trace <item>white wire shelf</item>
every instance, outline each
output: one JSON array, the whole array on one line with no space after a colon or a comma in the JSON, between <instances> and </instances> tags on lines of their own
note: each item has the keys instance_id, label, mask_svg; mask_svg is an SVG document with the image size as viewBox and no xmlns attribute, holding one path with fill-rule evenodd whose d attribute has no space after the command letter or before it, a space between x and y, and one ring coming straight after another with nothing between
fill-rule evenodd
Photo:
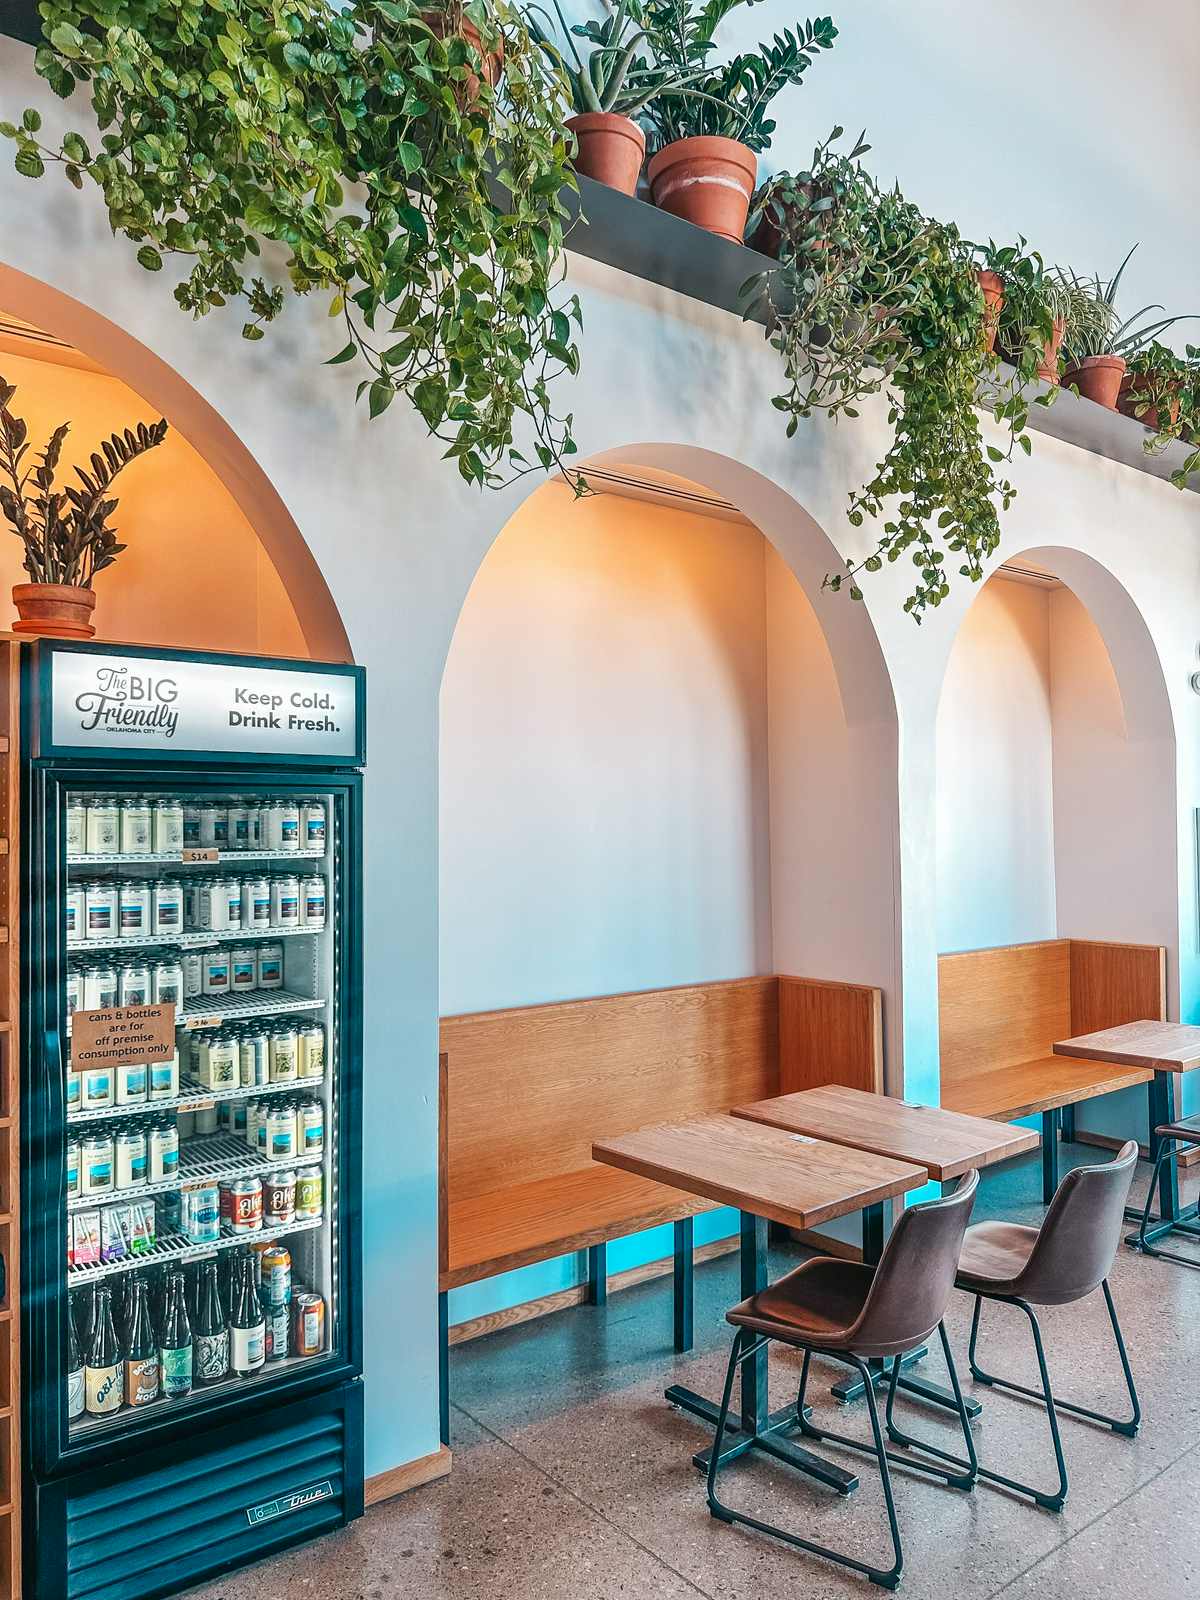
<instances>
[{"instance_id":1,"label":"white wire shelf","mask_svg":"<svg viewBox=\"0 0 1200 1600\"><path fill-rule=\"evenodd\" d=\"M98 1109L76 1110L67 1113L66 1120L69 1126L90 1124L129 1117L180 1110L184 1111L205 1108L217 1103L291 1092L315 1092L321 1089L325 1081L324 1075L281 1082L210 1089L188 1075L181 1075L179 1094L166 1099L150 1100Z\"/></svg>"},{"instance_id":2,"label":"white wire shelf","mask_svg":"<svg viewBox=\"0 0 1200 1600\"><path fill-rule=\"evenodd\" d=\"M323 1215L318 1218L306 1219L285 1225L266 1227L253 1233L224 1232L218 1241L197 1245L181 1234L160 1237L150 1249L122 1260L84 1266L68 1265L66 1269L67 1286L71 1289L126 1272L140 1270L146 1267L201 1259L227 1249L276 1239L322 1227L327 1218Z\"/></svg>"},{"instance_id":3,"label":"white wire shelf","mask_svg":"<svg viewBox=\"0 0 1200 1600\"><path fill-rule=\"evenodd\" d=\"M274 1172L306 1168L323 1164L324 1152L298 1154L285 1160L269 1161L237 1135L226 1132L200 1136L181 1142L179 1152L179 1171L170 1178L123 1188L113 1188L98 1194L90 1193L68 1199L68 1212L93 1209L156 1194L173 1192L190 1183L203 1181L218 1182L246 1176L264 1176Z\"/></svg>"},{"instance_id":4,"label":"white wire shelf","mask_svg":"<svg viewBox=\"0 0 1200 1600\"><path fill-rule=\"evenodd\" d=\"M205 931L189 931L183 933L72 939L66 942L68 955L85 954L107 950L135 949L141 947L187 948L210 945L301 936L318 936L327 930L323 927L272 928L268 929Z\"/></svg>"},{"instance_id":5,"label":"white wire shelf","mask_svg":"<svg viewBox=\"0 0 1200 1600\"><path fill-rule=\"evenodd\" d=\"M85 866L134 865L169 865L177 867L222 865L258 861L284 862L297 861L320 861L326 858L327 850L233 850L217 851L215 856L196 861L185 858L181 852L101 853L71 854L67 856L67 867Z\"/></svg>"}]
</instances>

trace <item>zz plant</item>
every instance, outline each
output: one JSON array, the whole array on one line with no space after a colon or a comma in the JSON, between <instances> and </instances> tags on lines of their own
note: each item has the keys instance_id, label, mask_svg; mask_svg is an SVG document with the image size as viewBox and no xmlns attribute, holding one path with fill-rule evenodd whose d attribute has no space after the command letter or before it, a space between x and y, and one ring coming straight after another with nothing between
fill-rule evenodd
<instances>
[{"instance_id":1,"label":"zz plant","mask_svg":"<svg viewBox=\"0 0 1200 1600\"><path fill-rule=\"evenodd\" d=\"M715 33L723 18L743 4L752 4L754 0L710 0L699 6L692 0L644 0L644 22L652 57L678 84L657 94L646 109L658 147L692 136L721 136L740 141L756 153L766 150L777 125L767 114L770 103L786 85L800 83L815 55L832 47L838 31L829 17L816 18L781 32L754 52L740 52L719 66L708 59L716 46Z\"/></svg>"},{"instance_id":2,"label":"zz plant","mask_svg":"<svg viewBox=\"0 0 1200 1600\"><path fill-rule=\"evenodd\" d=\"M45 41L35 56L36 71L64 98L86 85L100 134L71 131L53 148L40 143L37 111L0 129L16 142L16 168L33 179L55 164L77 188L90 181L101 189L113 228L135 244L140 265L155 273L173 256L187 269L173 290L180 307L198 317L233 302L247 307L244 337L259 340L292 295L322 294L344 334L332 362L357 362L372 417L403 393L470 483L492 485L530 469L535 462L548 469L575 452L570 416L558 413L551 393L556 376L577 371L578 303L561 292L565 208L559 193L574 184L561 112L566 90L560 73L508 0L357 0L340 7L314 0L42 0ZM503 56L503 83L494 88L480 54Z\"/></svg>"}]
</instances>

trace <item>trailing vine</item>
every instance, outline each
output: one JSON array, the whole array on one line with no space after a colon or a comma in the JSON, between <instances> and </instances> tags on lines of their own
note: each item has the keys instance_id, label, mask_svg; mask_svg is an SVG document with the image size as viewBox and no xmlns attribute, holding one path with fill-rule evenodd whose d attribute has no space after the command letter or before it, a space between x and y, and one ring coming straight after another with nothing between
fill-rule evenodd
<instances>
[{"instance_id":1,"label":"trailing vine","mask_svg":"<svg viewBox=\"0 0 1200 1600\"><path fill-rule=\"evenodd\" d=\"M375 417L405 394L468 482L491 486L531 469L559 466L575 451L570 416L558 413L551 394L556 377L578 371L579 302L561 292L565 188L573 187L562 75L506 0L360 0L339 9L317 0L42 0L46 42L36 51L36 70L64 99L86 84L100 135L70 132L53 148L40 143L37 110L0 127L16 144L16 167L33 179L55 164L78 189L90 180L101 189L114 230L135 242L139 264L153 273L172 255L191 264L174 291L179 305L197 317L234 301L246 304L245 338L260 340L291 294L323 293L345 333L333 363L356 361L367 369L358 391Z\"/></svg>"}]
</instances>

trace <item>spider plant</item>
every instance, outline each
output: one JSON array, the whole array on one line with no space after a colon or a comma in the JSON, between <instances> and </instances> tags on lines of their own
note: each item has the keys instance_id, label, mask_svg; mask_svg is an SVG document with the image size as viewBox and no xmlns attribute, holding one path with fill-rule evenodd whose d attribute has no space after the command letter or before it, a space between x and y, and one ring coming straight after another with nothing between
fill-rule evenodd
<instances>
[{"instance_id":1,"label":"spider plant","mask_svg":"<svg viewBox=\"0 0 1200 1600\"><path fill-rule=\"evenodd\" d=\"M1127 358L1157 339L1160 334L1183 318L1179 314L1153 318L1152 313L1164 311L1160 304L1146 305L1129 318L1121 321L1116 306L1116 296L1124 271L1136 248L1131 248L1113 276L1106 285L1098 276L1082 277L1072 269L1055 269L1064 298L1065 320L1063 355L1067 367L1076 367L1087 357L1108 356Z\"/></svg>"}]
</instances>

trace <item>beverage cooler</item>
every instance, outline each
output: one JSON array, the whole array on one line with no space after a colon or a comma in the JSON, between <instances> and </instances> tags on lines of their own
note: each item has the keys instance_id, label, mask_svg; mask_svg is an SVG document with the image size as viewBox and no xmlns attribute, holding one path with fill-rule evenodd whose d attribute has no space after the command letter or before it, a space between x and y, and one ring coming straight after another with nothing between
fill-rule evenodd
<instances>
[{"instance_id":1,"label":"beverage cooler","mask_svg":"<svg viewBox=\"0 0 1200 1600\"><path fill-rule=\"evenodd\" d=\"M25 1057L22 1086L26 1590L32 1600L149 1600L339 1526L362 1512L360 1201L360 771L363 758L363 679L356 668L39 641L23 655Z\"/></svg>"}]
</instances>

